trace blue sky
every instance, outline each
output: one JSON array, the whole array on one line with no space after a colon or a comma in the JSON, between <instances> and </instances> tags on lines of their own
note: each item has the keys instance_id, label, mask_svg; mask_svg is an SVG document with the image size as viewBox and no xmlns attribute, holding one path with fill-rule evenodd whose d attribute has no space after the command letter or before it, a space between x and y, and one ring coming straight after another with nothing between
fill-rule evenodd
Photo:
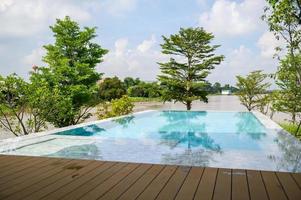
<instances>
[{"instance_id":1,"label":"blue sky","mask_svg":"<svg viewBox=\"0 0 301 200\"><path fill-rule=\"evenodd\" d=\"M180 27L193 27L200 26L213 33L216 37L213 43L222 45L217 52L226 56L225 61L214 69L208 79L213 82L218 81L224 83L234 84L236 74L244 75L250 71L260 69L270 72L276 71L277 62L272 58L275 46L281 45L268 30L266 24L260 20L265 4L265 0L242 0L238 1L226 0L188 0L184 1L178 0L89 0L83 1L77 0L0 0L0 75L6 75L16 73L23 77L28 78L28 72L33 65L43 65L41 59L44 54L43 45L53 42L52 34L48 26L54 23L56 18L62 18L67 14L84 26L97 26L97 41L105 48L109 49L110 53L105 56L104 61L96 69L108 76L116 75L122 78L128 76L140 77L145 80L155 80L159 70L157 62L169 59L160 53L161 36L176 33Z\"/></svg>"}]
</instances>

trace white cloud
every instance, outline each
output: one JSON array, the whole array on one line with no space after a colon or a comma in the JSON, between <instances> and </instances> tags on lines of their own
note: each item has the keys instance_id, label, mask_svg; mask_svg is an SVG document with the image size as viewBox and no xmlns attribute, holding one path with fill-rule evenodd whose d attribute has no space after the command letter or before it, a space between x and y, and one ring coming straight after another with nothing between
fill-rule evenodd
<instances>
[{"instance_id":1,"label":"white cloud","mask_svg":"<svg viewBox=\"0 0 301 200\"><path fill-rule=\"evenodd\" d=\"M257 43L257 45L260 49L261 50L260 52L261 56L268 58L272 58L275 54L276 53L275 48L278 47L282 48L286 45L285 44L283 40L277 40L272 32L268 32L268 31L262 34Z\"/></svg>"},{"instance_id":2,"label":"white cloud","mask_svg":"<svg viewBox=\"0 0 301 200\"><path fill-rule=\"evenodd\" d=\"M27 66L31 66L35 65L39 66L43 64L42 59L42 58L45 54L45 50L42 48L38 48L36 49L35 49L28 55L23 58L23 63Z\"/></svg>"},{"instance_id":3,"label":"white cloud","mask_svg":"<svg viewBox=\"0 0 301 200\"><path fill-rule=\"evenodd\" d=\"M0 21L1 27L0 36L27 36L35 34L44 29L48 29L48 24L53 23L55 18L61 18L68 15L75 19L75 20L82 21L86 20L90 18L90 13L85 9L84 2L79 5L75 4L70 0L28 0L24 1L16 0L1 0L0 5Z\"/></svg>"},{"instance_id":4,"label":"white cloud","mask_svg":"<svg viewBox=\"0 0 301 200\"><path fill-rule=\"evenodd\" d=\"M105 10L106 11L113 15L118 16L122 15L127 12L131 11L135 9L137 5L137 0L106 0L102 2L102 6Z\"/></svg>"},{"instance_id":5,"label":"white cloud","mask_svg":"<svg viewBox=\"0 0 301 200\"><path fill-rule=\"evenodd\" d=\"M226 59L221 65L216 67L209 76L209 81L217 81L225 83L235 84L237 75L245 75L252 71L257 70L262 70L267 73L272 73L276 71L278 65L276 60L271 57L265 57L255 52L248 48L243 45L235 49L230 50L230 51L225 53Z\"/></svg>"},{"instance_id":6,"label":"white cloud","mask_svg":"<svg viewBox=\"0 0 301 200\"><path fill-rule=\"evenodd\" d=\"M99 71L105 73L105 76L117 76L123 78L127 76L139 77L145 80L155 80L157 75L159 72L159 67L157 62L161 62L167 59L160 51L155 48L156 43L155 36L151 36L151 38L143 41L135 47L131 48L128 47L128 38L122 38L118 39L115 43L115 49L111 50L108 55L105 56L104 61L98 68Z\"/></svg>"},{"instance_id":7,"label":"white cloud","mask_svg":"<svg viewBox=\"0 0 301 200\"><path fill-rule=\"evenodd\" d=\"M143 53L148 51L149 50L155 45L156 41L156 39L154 35L153 34L149 40L145 40L139 45L138 45L137 49L141 52Z\"/></svg>"},{"instance_id":8,"label":"white cloud","mask_svg":"<svg viewBox=\"0 0 301 200\"><path fill-rule=\"evenodd\" d=\"M121 38L116 41L115 42L115 54L117 57L124 56L126 52L128 44L128 39L126 38Z\"/></svg>"},{"instance_id":9,"label":"white cloud","mask_svg":"<svg viewBox=\"0 0 301 200\"><path fill-rule=\"evenodd\" d=\"M260 27L261 23L260 17L263 11L264 1L262 0L245 0L238 2L227 0L216 0L209 11L202 13L199 18L199 25L204 27L215 34L222 36L234 36L246 34L255 31Z\"/></svg>"}]
</instances>

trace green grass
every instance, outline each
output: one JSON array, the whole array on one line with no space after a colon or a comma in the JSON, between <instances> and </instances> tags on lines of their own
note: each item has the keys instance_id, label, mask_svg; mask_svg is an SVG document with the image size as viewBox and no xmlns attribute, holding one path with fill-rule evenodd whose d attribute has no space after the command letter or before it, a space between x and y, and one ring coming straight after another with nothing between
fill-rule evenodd
<instances>
[{"instance_id":1,"label":"green grass","mask_svg":"<svg viewBox=\"0 0 301 200\"><path fill-rule=\"evenodd\" d=\"M132 102L162 102L161 98L154 98L140 97L129 97Z\"/></svg>"},{"instance_id":2,"label":"green grass","mask_svg":"<svg viewBox=\"0 0 301 200\"><path fill-rule=\"evenodd\" d=\"M288 123L280 123L280 126L285 130L293 135L299 139L301 139L301 127L299 130L297 134L296 133L296 129L297 131L298 124Z\"/></svg>"}]
</instances>

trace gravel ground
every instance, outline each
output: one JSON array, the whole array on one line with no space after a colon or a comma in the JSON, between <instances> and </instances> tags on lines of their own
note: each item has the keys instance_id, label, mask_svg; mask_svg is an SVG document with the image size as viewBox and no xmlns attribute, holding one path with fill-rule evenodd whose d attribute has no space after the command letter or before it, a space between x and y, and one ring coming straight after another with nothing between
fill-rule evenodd
<instances>
[{"instance_id":1,"label":"gravel ground","mask_svg":"<svg viewBox=\"0 0 301 200\"><path fill-rule=\"evenodd\" d=\"M245 107L241 105L239 100L237 96L227 96L220 95L216 96L209 96L209 103L205 103L198 101L193 102L192 106L192 110L206 110L229 111L247 111ZM137 102L136 104L135 102L134 112L135 112L152 109L153 110L166 110L170 109L179 110L185 110L185 106L183 104L179 103L175 103L166 102L168 103L156 102ZM273 117L273 120L277 122L282 122L290 119L289 115L288 115L284 113L275 113ZM9 137L14 137L14 135L4 130L0 129L0 139L11 138ZM95 114L91 117L86 121L92 121L97 120L97 118ZM96 110L97 109L93 109L91 113L95 113ZM49 127L50 130L54 127Z\"/></svg>"}]
</instances>

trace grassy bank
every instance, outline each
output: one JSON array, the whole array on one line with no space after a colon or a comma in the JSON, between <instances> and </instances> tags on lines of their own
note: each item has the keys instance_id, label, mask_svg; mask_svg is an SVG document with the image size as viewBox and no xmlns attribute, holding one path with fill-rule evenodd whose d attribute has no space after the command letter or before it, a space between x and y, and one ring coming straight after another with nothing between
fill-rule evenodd
<instances>
[{"instance_id":1,"label":"grassy bank","mask_svg":"<svg viewBox=\"0 0 301 200\"><path fill-rule=\"evenodd\" d=\"M283 129L287 131L299 139L301 139L301 127L298 132L299 133L296 133L298 126L297 124L289 123L280 123L280 125Z\"/></svg>"},{"instance_id":2,"label":"grassy bank","mask_svg":"<svg viewBox=\"0 0 301 200\"><path fill-rule=\"evenodd\" d=\"M162 102L161 98L157 97L159 98L153 98L139 97L129 97L132 102Z\"/></svg>"}]
</instances>

